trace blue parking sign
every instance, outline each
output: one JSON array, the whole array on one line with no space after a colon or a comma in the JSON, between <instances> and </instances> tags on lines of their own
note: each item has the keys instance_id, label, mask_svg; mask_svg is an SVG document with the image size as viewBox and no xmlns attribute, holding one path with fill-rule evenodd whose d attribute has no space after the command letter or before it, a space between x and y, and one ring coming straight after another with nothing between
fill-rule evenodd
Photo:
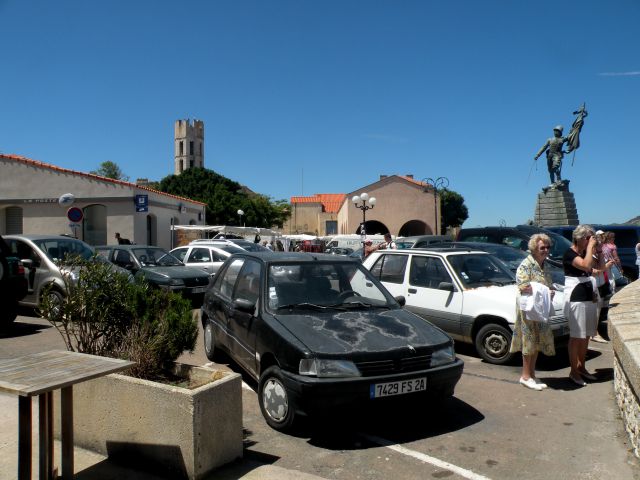
<instances>
[{"instance_id":1,"label":"blue parking sign","mask_svg":"<svg viewBox=\"0 0 640 480\"><path fill-rule=\"evenodd\" d=\"M136 212L148 212L148 195L144 195L140 194L142 195L135 195Z\"/></svg>"}]
</instances>

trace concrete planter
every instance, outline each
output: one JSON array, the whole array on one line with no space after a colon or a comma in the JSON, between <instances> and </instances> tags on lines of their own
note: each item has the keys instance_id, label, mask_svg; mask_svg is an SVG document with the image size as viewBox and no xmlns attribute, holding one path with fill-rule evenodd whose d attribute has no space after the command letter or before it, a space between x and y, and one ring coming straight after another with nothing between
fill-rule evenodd
<instances>
[{"instance_id":1,"label":"concrete planter","mask_svg":"<svg viewBox=\"0 0 640 480\"><path fill-rule=\"evenodd\" d=\"M138 468L158 470L175 478L199 479L212 470L242 456L243 448L241 376L236 373L215 371L206 368L175 364L176 373L208 383L194 389L190 389L114 374L74 386L74 442L76 446L95 451L122 463L133 463Z\"/></svg>"}]
</instances>

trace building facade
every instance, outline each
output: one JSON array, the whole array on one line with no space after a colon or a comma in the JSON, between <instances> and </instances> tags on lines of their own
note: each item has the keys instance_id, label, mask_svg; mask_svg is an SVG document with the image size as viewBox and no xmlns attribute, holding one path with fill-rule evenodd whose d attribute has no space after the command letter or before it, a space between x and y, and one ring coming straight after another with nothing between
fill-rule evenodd
<instances>
[{"instance_id":1,"label":"building facade","mask_svg":"<svg viewBox=\"0 0 640 480\"><path fill-rule=\"evenodd\" d=\"M175 243L175 235L171 225L204 225L206 204L158 191L132 183L71 170L18 156L0 154L0 234L67 234L83 240L92 245L101 245L115 242L116 232L138 244L148 244L171 248ZM82 219L72 223L67 216L69 207L79 208L82 212ZM60 206L58 199L66 193L70 193L76 198L72 205Z\"/></svg>"},{"instance_id":2,"label":"building facade","mask_svg":"<svg viewBox=\"0 0 640 480\"><path fill-rule=\"evenodd\" d=\"M189 168L197 167L204 168L204 121L184 119L185 120L176 120L174 128L174 137L175 149L174 153L175 165L174 175L178 175Z\"/></svg>"},{"instance_id":3,"label":"building facade","mask_svg":"<svg viewBox=\"0 0 640 480\"><path fill-rule=\"evenodd\" d=\"M440 199L432 185L414 179L412 175L381 175L378 181L362 187L347 194L318 194L306 197L291 197L291 216L288 222L284 225L283 232L289 234L298 234L305 233L320 236L326 236L340 234L360 234L363 221L363 212L353 204L352 198L365 192L376 199L376 205L365 212L366 219L365 232L369 235L389 233L395 236L406 236L432 234L436 231L436 218L440 226Z\"/></svg>"}]
</instances>

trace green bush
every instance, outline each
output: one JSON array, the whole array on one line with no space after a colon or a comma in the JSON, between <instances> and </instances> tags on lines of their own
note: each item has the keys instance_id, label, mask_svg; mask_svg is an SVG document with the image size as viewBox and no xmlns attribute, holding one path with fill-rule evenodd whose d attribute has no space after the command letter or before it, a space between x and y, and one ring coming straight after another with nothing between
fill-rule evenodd
<instances>
[{"instance_id":1,"label":"green bush","mask_svg":"<svg viewBox=\"0 0 640 480\"><path fill-rule=\"evenodd\" d=\"M62 265L67 293L62 300L45 292L40 307L42 315L52 323L62 336L68 350L135 361L136 365L126 372L133 377L154 378L161 374L165 364L175 361L185 350L193 351L197 337L198 327L192 313L190 301L177 294L152 287L142 280L133 280L130 276L119 272L113 265L102 261L69 258Z\"/></svg>"}]
</instances>

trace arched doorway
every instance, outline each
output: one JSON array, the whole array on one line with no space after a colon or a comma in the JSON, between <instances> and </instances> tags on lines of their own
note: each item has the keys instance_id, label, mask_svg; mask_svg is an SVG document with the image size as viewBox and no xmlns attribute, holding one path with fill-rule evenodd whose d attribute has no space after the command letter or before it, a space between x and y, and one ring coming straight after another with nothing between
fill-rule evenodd
<instances>
[{"instance_id":1,"label":"arched doorway","mask_svg":"<svg viewBox=\"0 0 640 480\"><path fill-rule=\"evenodd\" d=\"M366 221L365 226L365 231L367 235L382 235L386 233L389 233L389 229L382 223L376 220L372 220L370 221ZM361 234L361 225L359 225L355 233L357 234Z\"/></svg>"},{"instance_id":2,"label":"arched doorway","mask_svg":"<svg viewBox=\"0 0 640 480\"><path fill-rule=\"evenodd\" d=\"M403 225L400 230L398 236L404 237L422 235L428 235L433 234L432 229L424 222L420 220L410 220Z\"/></svg>"},{"instance_id":3,"label":"arched doorway","mask_svg":"<svg viewBox=\"0 0 640 480\"><path fill-rule=\"evenodd\" d=\"M82 223L83 235L83 240L90 245L107 245L107 209L105 205L95 204L83 208L83 212L84 218Z\"/></svg>"}]
</instances>

